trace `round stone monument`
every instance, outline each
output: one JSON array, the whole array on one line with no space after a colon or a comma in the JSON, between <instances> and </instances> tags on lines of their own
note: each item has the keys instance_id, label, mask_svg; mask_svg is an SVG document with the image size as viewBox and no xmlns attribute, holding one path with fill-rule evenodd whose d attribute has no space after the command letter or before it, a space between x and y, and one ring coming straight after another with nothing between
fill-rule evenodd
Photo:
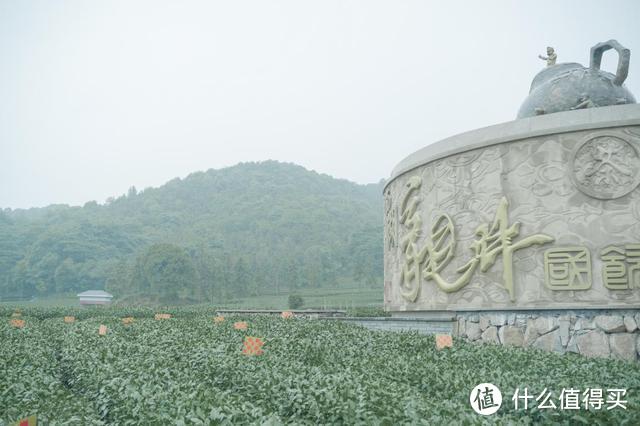
<instances>
[{"instance_id":1,"label":"round stone monument","mask_svg":"<svg viewBox=\"0 0 640 426\"><path fill-rule=\"evenodd\" d=\"M628 71L630 52L614 40L594 46L589 69L577 64L555 64L555 52L547 59L548 67L537 75L515 121L474 130L434 143L408 156L395 167L384 189L385 225L384 229L385 307L394 317L451 320L453 333L470 340L582 353L588 356L608 356L636 360L638 355L640 314L640 107L623 83ZM616 75L599 70L602 52L614 48L621 57Z\"/></svg>"}]
</instances>

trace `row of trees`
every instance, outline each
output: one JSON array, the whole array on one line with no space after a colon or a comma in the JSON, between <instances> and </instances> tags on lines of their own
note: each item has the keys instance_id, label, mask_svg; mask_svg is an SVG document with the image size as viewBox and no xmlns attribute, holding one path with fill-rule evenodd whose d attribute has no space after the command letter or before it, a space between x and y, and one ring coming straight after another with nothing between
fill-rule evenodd
<instances>
[{"instance_id":1,"label":"row of trees","mask_svg":"<svg viewBox=\"0 0 640 426\"><path fill-rule=\"evenodd\" d=\"M283 261L272 259L269 263L257 264L255 258L234 257L224 252L216 252L202 248L187 250L172 244L153 244L133 261L123 260L114 265L108 275L105 286L107 290L121 296L130 295L163 303L213 302L249 296L289 293L302 288L318 288L336 285L339 273L336 269L336 263L331 263L327 257L323 263L313 258L288 259ZM362 283L372 285L376 282L374 274L370 273Z\"/></svg>"}]
</instances>

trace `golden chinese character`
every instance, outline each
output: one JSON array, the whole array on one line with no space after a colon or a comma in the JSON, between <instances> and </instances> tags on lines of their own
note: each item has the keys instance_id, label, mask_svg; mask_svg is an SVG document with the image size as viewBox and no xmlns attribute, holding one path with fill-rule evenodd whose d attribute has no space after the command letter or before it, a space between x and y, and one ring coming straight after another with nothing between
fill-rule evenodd
<instances>
[{"instance_id":1,"label":"golden chinese character","mask_svg":"<svg viewBox=\"0 0 640 426\"><path fill-rule=\"evenodd\" d=\"M627 273L628 275L628 284L629 288L640 288L640 244L629 244L625 246L626 252L626 260L629 265Z\"/></svg>"},{"instance_id":2,"label":"golden chinese character","mask_svg":"<svg viewBox=\"0 0 640 426\"><path fill-rule=\"evenodd\" d=\"M420 249L417 243L421 233L422 221L419 212L415 212L420 202L420 197L416 192L420 189L422 182L421 176L413 176L408 181L406 185L408 188L407 192L403 198L400 208L401 215L399 222L410 230L400 239L400 246L405 255L405 262L401 271L400 280L400 290L402 297L411 302L416 300L420 289L421 277L420 266L424 259L427 251L426 248Z\"/></svg>"},{"instance_id":3,"label":"golden chinese character","mask_svg":"<svg viewBox=\"0 0 640 426\"><path fill-rule=\"evenodd\" d=\"M545 277L545 283L548 288L552 290L586 290L592 287L592 273L590 253L586 247L561 247L547 250L544 255Z\"/></svg>"},{"instance_id":4,"label":"golden chinese character","mask_svg":"<svg viewBox=\"0 0 640 426\"><path fill-rule=\"evenodd\" d=\"M442 215L437 218L432 227L430 241L426 244L427 251L427 255L425 259L424 275L426 280L434 280L440 289L446 292L453 292L458 290L468 284L479 260L475 258L470 261L472 265L465 269L464 273L457 278L454 282L447 282L439 273L452 259L455 249L455 229L451 218L447 215Z\"/></svg>"},{"instance_id":5,"label":"golden chinese character","mask_svg":"<svg viewBox=\"0 0 640 426\"><path fill-rule=\"evenodd\" d=\"M436 226L445 221L439 218L432 232L432 242L426 245L428 252L425 269L425 278L434 280L441 289L446 292L454 292L468 284L478 264L482 272L486 272L495 262L498 255L502 255L503 263L503 286L509 293L511 301L515 301L515 295L513 279L513 252L534 245L539 245L553 242L555 238L542 234L538 234L526 237L515 243L511 241L519 235L520 222L508 226L508 202L505 196L500 201L493 224L491 226L484 224L478 226L475 233L477 238L471 245L474 255L465 265L457 270L462 274L454 283L448 283L440 276L439 272L451 259L450 249L451 251L456 238L453 233L453 226L448 224L438 230ZM449 246L441 247L444 236L450 236L452 241ZM448 216L444 216L448 221L450 223ZM434 239L433 235L439 238Z\"/></svg>"},{"instance_id":6,"label":"golden chinese character","mask_svg":"<svg viewBox=\"0 0 640 426\"><path fill-rule=\"evenodd\" d=\"M385 235L386 247L390 250L396 247L396 235L397 231L396 222L396 210L394 207L392 198L390 190L387 190L385 194L384 200L385 218Z\"/></svg>"},{"instance_id":7,"label":"golden chinese character","mask_svg":"<svg viewBox=\"0 0 640 426\"><path fill-rule=\"evenodd\" d=\"M627 269L625 261L626 256L625 249L613 246L608 246L601 251L601 259L603 263L602 279L606 288L613 290L625 290L629 288L629 281L627 278Z\"/></svg>"}]
</instances>

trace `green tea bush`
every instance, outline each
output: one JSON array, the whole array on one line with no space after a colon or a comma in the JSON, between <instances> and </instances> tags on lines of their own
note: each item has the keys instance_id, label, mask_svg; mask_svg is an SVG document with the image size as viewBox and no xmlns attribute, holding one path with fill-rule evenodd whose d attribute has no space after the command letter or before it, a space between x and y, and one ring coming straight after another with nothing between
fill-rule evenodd
<instances>
[{"instance_id":1,"label":"green tea bush","mask_svg":"<svg viewBox=\"0 0 640 426\"><path fill-rule=\"evenodd\" d=\"M175 316L167 320L154 321L151 311L109 308L66 325L62 318L69 310L23 310L24 329L11 327L7 316L0 323L0 426L35 413L43 424L122 425L176 424L181 425L238 424L506 424L640 424L640 366L636 363L556 354L518 348L476 345L455 340L453 348L436 351L433 337L410 333L374 332L343 322L272 317L229 317L217 325L212 319L215 309L208 307L165 309ZM570 411L533 409L516 411L510 398L516 388L539 392L548 387L557 396L562 388L627 388L627 409ZM481 382L491 382L503 390L503 407L492 417L478 416L469 405L470 390ZM242 356L244 336L258 336L265 340L264 356ZM248 330L234 330L233 321L247 320ZM132 325L123 325L120 318L131 315L136 318ZM106 336L97 335L100 323L109 327Z\"/></svg>"}]
</instances>

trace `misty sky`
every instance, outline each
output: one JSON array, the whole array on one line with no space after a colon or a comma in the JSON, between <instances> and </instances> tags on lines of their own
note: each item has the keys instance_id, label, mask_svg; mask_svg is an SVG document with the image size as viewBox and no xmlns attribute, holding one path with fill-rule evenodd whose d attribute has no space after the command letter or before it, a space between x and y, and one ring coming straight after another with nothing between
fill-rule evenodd
<instances>
[{"instance_id":1,"label":"misty sky","mask_svg":"<svg viewBox=\"0 0 640 426\"><path fill-rule=\"evenodd\" d=\"M170 1L56 1L0 0L0 207L20 208L58 203L77 205L125 193L132 184L141 190L196 171L229 166L242 161L277 160L296 163L313 170L361 183L371 183L387 177L396 163L415 150L453 134L514 119L534 74L546 65L536 57L549 45L556 47L559 62L579 62L587 66L590 46L613 37L633 51L627 87L640 98L640 2L634 1L437 1ZM614 72L618 56L612 51L606 53L602 68Z\"/></svg>"}]
</instances>

